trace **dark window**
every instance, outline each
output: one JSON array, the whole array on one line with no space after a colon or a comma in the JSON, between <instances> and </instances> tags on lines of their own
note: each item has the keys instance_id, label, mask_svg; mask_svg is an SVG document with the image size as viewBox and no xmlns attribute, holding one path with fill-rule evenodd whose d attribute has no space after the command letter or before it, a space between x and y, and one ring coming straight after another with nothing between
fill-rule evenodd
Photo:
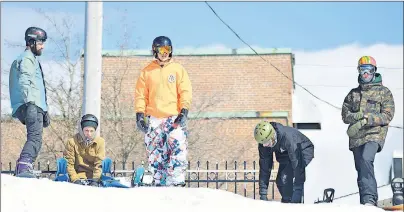
<instances>
[{"instance_id":1,"label":"dark window","mask_svg":"<svg viewBox=\"0 0 404 212\"><path fill-rule=\"evenodd\" d=\"M319 123L293 123L293 127L299 129L306 129L304 130L309 129L320 130L321 128L321 124Z\"/></svg>"}]
</instances>

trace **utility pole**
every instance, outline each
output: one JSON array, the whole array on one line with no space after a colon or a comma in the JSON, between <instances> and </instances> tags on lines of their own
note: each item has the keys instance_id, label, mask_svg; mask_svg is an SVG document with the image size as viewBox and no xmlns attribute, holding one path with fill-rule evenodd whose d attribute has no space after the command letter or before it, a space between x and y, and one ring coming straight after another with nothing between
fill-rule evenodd
<instances>
[{"instance_id":1,"label":"utility pole","mask_svg":"<svg viewBox=\"0 0 404 212\"><path fill-rule=\"evenodd\" d=\"M95 115L98 119L101 123L101 91L102 69L102 43L103 9L103 2L98 2L86 1L85 26L85 40L84 63L84 80L83 103L82 107L83 115L89 113ZM100 131L98 129L98 137Z\"/></svg>"}]
</instances>

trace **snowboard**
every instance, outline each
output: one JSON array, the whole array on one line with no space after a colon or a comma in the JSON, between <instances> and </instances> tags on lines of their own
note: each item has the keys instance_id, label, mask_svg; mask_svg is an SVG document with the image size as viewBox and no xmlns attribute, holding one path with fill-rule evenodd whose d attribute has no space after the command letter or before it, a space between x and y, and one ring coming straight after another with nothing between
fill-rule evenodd
<instances>
[{"instance_id":1,"label":"snowboard","mask_svg":"<svg viewBox=\"0 0 404 212\"><path fill-rule=\"evenodd\" d=\"M378 207L381 208L386 211L403 211L404 209L403 204L399 205L391 206L382 207Z\"/></svg>"},{"instance_id":2,"label":"snowboard","mask_svg":"<svg viewBox=\"0 0 404 212\"><path fill-rule=\"evenodd\" d=\"M35 174L31 173L21 173L17 175L14 176L21 178L37 178L37 176Z\"/></svg>"},{"instance_id":3,"label":"snowboard","mask_svg":"<svg viewBox=\"0 0 404 212\"><path fill-rule=\"evenodd\" d=\"M331 203L333 202L335 190L332 188L328 188L324 190L323 199L324 200L318 200L314 202L315 204L322 203ZM380 208L386 211L403 211L404 209L403 204L399 205L393 206L387 206L381 207L381 206L377 208Z\"/></svg>"},{"instance_id":4,"label":"snowboard","mask_svg":"<svg viewBox=\"0 0 404 212\"><path fill-rule=\"evenodd\" d=\"M100 187L108 187L127 188L131 188L127 186L120 183L120 181L115 179L111 176L107 176L107 173L111 175L111 171L112 161L111 159L107 157L102 162L102 173L100 181ZM69 182L69 177L67 171L67 160L64 158L58 158L57 161L57 168L56 175L54 181L63 182ZM89 182L92 180L88 180Z\"/></svg>"}]
</instances>

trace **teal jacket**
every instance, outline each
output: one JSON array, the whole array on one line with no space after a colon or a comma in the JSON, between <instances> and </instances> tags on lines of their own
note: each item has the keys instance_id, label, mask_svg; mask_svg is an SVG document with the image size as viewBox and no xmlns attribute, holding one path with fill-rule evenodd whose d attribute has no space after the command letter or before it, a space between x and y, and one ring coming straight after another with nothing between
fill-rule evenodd
<instances>
[{"instance_id":1,"label":"teal jacket","mask_svg":"<svg viewBox=\"0 0 404 212\"><path fill-rule=\"evenodd\" d=\"M44 112L48 111L48 107L46 95L46 91L44 78L40 63L35 56L30 50L26 50L13 62L10 69L9 84L9 90L12 113L13 117L18 108L22 105L28 102L34 102L36 106L40 107Z\"/></svg>"}]
</instances>

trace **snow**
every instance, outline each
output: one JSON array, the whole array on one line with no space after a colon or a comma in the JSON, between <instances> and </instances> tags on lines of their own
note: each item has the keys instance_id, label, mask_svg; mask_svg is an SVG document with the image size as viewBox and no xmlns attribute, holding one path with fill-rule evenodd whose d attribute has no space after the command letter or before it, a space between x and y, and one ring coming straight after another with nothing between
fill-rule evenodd
<instances>
[{"instance_id":1,"label":"snow","mask_svg":"<svg viewBox=\"0 0 404 212\"><path fill-rule=\"evenodd\" d=\"M383 210L375 207L359 205L315 204L283 204L279 202L270 202L255 200L222 190L203 188L179 188L175 187L165 188L146 187L126 189L122 188L99 188L82 186L64 182L56 182L46 179L37 179L19 178L9 175L1 174L1 186L2 190L1 201L1 212L52 212L56 211L61 212L83 211L88 212L92 211L97 212L140 211L173 211L177 212L222 211L242 212L259 210L263 211L302 212L306 211L315 212L382 212Z\"/></svg>"}]
</instances>

